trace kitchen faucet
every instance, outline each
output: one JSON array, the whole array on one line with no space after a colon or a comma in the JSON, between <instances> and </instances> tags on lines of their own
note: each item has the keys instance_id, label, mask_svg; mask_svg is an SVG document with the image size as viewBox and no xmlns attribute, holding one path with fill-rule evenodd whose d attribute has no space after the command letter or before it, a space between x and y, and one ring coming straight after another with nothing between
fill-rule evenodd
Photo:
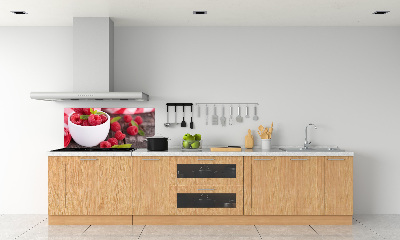
<instances>
[{"instance_id":1,"label":"kitchen faucet","mask_svg":"<svg viewBox=\"0 0 400 240\"><path fill-rule=\"evenodd\" d=\"M305 131L305 138L304 149L308 149L311 143L311 141L308 141L308 136L307 131L309 126L314 126L314 129L317 129L317 126L311 123L310 123L306 126Z\"/></svg>"}]
</instances>

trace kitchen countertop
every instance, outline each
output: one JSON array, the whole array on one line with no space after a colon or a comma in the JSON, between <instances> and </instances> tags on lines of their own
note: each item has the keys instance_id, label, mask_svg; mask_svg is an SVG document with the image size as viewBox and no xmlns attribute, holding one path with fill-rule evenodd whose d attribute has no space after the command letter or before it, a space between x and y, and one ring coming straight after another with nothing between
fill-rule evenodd
<instances>
[{"instance_id":1,"label":"kitchen countertop","mask_svg":"<svg viewBox=\"0 0 400 240\"><path fill-rule=\"evenodd\" d=\"M287 152L279 150L279 148L273 148L269 151L260 149L261 148L248 149L242 148L242 152L211 152L209 148L205 148L200 151L183 151L179 148L172 148L167 151L147 151L147 149L138 149L132 153L130 152L49 152L47 156L140 156L205 156L354 156L354 152L345 151L343 152L321 152L315 151L293 152Z\"/></svg>"}]
</instances>

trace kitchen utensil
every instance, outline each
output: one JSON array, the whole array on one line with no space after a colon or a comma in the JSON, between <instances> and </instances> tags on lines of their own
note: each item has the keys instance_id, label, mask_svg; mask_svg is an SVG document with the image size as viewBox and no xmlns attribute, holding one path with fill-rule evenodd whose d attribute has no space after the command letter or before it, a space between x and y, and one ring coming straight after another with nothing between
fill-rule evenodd
<instances>
[{"instance_id":1,"label":"kitchen utensil","mask_svg":"<svg viewBox=\"0 0 400 240\"><path fill-rule=\"evenodd\" d=\"M270 150L271 148L271 139L261 139L262 143L262 149L265 150Z\"/></svg>"},{"instance_id":2,"label":"kitchen utensil","mask_svg":"<svg viewBox=\"0 0 400 240\"><path fill-rule=\"evenodd\" d=\"M208 105L206 105L206 125L208 125Z\"/></svg>"},{"instance_id":3,"label":"kitchen utensil","mask_svg":"<svg viewBox=\"0 0 400 240\"><path fill-rule=\"evenodd\" d=\"M175 125L178 125L177 120L177 106L175 106Z\"/></svg>"},{"instance_id":4,"label":"kitchen utensil","mask_svg":"<svg viewBox=\"0 0 400 240\"><path fill-rule=\"evenodd\" d=\"M183 119L181 123L181 127L186 127L185 116L185 106L181 106L183 107Z\"/></svg>"},{"instance_id":5,"label":"kitchen utensil","mask_svg":"<svg viewBox=\"0 0 400 240\"><path fill-rule=\"evenodd\" d=\"M222 106L222 115L220 119L221 123L222 126L226 126L226 119L224 115L225 111L224 106Z\"/></svg>"},{"instance_id":6,"label":"kitchen utensil","mask_svg":"<svg viewBox=\"0 0 400 240\"><path fill-rule=\"evenodd\" d=\"M232 125L233 123L232 107L231 105L230 107L230 114L229 121L229 125Z\"/></svg>"},{"instance_id":7,"label":"kitchen utensil","mask_svg":"<svg viewBox=\"0 0 400 240\"><path fill-rule=\"evenodd\" d=\"M193 114L192 105L191 107L191 116L190 129L193 129L194 127L193 118Z\"/></svg>"},{"instance_id":8,"label":"kitchen utensil","mask_svg":"<svg viewBox=\"0 0 400 240\"><path fill-rule=\"evenodd\" d=\"M147 150L150 151L164 151L168 150L168 138L159 136L156 136L152 137L148 137L146 138L147 144Z\"/></svg>"},{"instance_id":9,"label":"kitchen utensil","mask_svg":"<svg viewBox=\"0 0 400 240\"><path fill-rule=\"evenodd\" d=\"M240 106L238 106L238 117L237 115L236 120L239 124L240 123L243 121L243 118L240 114Z\"/></svg>"},{"instance_id":10,"label":"kitchen utensil","mask_svg":"<svg viewBox=\"0 0 400 240\"><path fill-rule=\"evenodd\" d=\"M169 106L167 106L167 123L164 123L165 128L166 127L169 127L170 126L169 119Z\"/></svg>"},{"instance_id":11,"label":"kitchen utensil","mask_svg":"<svg viewBox=\"0 0 400 240\"><path fill-rule=\"evenodd\" d=\"M250 117L248 113L248 104L246 107L246 113L245 117L247 118L251 118Z\"/></svg>"},{"instance_id":12,"label":"kitchen utensil","mask_svg":"<svg viewBox=\"0 0 400 240\"><path fill-rule=\"evenodd\" d=\"M216 107L214 104L214 114L212 116L212 125L218 125L218 117L216 113Z\"/></svg>"},{"instance_id":13,"label":"kitchen utensil","mask_svg":"<svg viewBox=\"0 0 400 240\"><path fill-rule=\"evenodd\" d=\"M255 104L254 109L254 113L253 120L256 121L260 118L257 116L257 107Z\"/></svg>"},{"instance_id":14,"label":"kitchen utensil","mask_svg":"<svg viewBox=\"0 0 400 240\"><path fill-rule=\"evenodd\" d=\"M193 119L193 106L190 106L190 111L192 114L192 116L190 118L190 125L189 123L190 129L193 129L194 128Z\"/></svg>"},{"instance_id":15,"label":"kitchen utensil","mask_svg":"<svg viewBox=\"0 0 400 240\"><path fill-rule=\"evenodd\" d=\"M241 152L241 147L239 146L235 147L231 146L233 147L227 146L229 147L216 147L210 148L210 151L213 152Z\"/></svg>"},{"instance_id":16,"label":"kitchen utensil","mask_svg":"<svg viewBox=\"0 0 400 240\"><path fill-rule=\"evenodd\" d=\"M245 148L249 149L253 148L254 144L254 139L251 133L251 132L250 128L248 131L248 135L246 135L245 140Z\"/></svg>"},{"instance_id":17,"label":"kitchen utensil","mask_svg":"<svg viewBox=\"0 0 400 240\"><path fill-rule=\"evenodd\" d=\"M198 110L198 118L200 118L200 117L201 113L200 115L201 111L200 105L199 104L197 108Z\"/></svg>"}]
</instances>

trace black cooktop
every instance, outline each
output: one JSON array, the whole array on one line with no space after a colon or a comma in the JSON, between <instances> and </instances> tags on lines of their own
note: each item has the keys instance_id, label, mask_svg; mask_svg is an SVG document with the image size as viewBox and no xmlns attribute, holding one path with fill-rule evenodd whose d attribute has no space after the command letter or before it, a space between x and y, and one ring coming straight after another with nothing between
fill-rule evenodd
<instances>
[{"instance_id":1,"label":"black cooktop","mask_svg":"<svg viewBox=\"0 0 400 240\"><path fill-rule=\"evenodd\" d=\"M133 148L62 148L60 149L53 150L50 152L77 152L81 151L86 152L86 151L93 152L105 152L110 151L121 152L125 152L134 151L137 149Z\"/></svg>"}]
</instances>

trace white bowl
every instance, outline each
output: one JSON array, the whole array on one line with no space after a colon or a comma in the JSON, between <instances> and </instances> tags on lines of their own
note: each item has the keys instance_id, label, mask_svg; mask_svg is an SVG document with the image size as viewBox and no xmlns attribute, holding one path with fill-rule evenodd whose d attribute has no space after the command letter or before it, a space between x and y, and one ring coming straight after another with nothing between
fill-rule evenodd
<instances>
[{"instance_id":1,"label":"white bowl","mask_svg":"<svg viewBox=\"0 0 400 240\"><path fill-rule=\"evenodd\" d=\"M105 123L95 126L83 126L74 124L70 119L70 115L68 118L68 125L71 136L76 143L82 146L87 147L91 147L96 146L106 139L108 135L110 128L110 116L106 113L105 113L108 119Z\"/></svg>"}]
</instances>

